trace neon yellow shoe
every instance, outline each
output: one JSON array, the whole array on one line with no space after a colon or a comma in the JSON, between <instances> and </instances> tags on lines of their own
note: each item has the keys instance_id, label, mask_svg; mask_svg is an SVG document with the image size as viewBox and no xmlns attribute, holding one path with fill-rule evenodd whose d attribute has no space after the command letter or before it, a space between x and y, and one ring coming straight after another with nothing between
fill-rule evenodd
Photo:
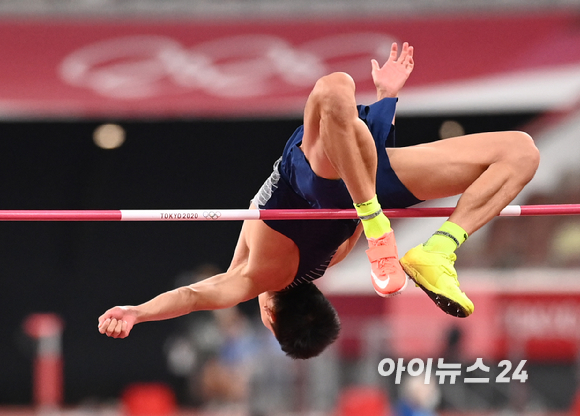
<instances>
[{"instance_id":1,"label":"neon yellow shoe","mask_svg":"<svg viewBox=\"0 0 580 416\"><path fill-rule=\"evenodd\" d=\"M422 244L407 252L400 261L402 267L409 276L435 303L439 308L448 314L458 317L464 318L472 314L474 310L474 306L472 302L459 288L459 284L456 271L454 265L456 258L455 254L448 254L436 252L431 252L425 251Z\"/></svg>"}]
</instances>

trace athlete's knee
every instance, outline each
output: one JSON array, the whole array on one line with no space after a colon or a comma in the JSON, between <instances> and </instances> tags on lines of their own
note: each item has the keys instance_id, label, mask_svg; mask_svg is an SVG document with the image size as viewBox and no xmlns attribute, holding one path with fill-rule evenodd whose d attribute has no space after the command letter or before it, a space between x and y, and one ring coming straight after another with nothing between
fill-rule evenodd
<instances>
[{"instance_id":1,"label":"athlete's knee","mask_svg":"<svg viewBox=\"0 0 580 416\"><path fill-rule=\"evenodd\" d=\"M506 157L512 164L516 173L526 182L532 179L540 163L540 154L531 136L524 132L518 131L510 132L508 153Z\"/></svg>"},{"instance_id":2,"label":"athlete's knee","mask_svg":"<svg viewBox=\"0 0 580 416\"><path fill-rule=\"evenodd\" d=\"M534 142L533 138L527 133L519 131L515 131L513 134L513 141L515 145L519 163L521 166L534 171L538 168L540 161L540 153Z\"/></svg>"},{"instance_id":3,"label":"athlete's knee","mask_svg":"<svg viewBox=\"0 0 580 416\"><path fill-rule=\"evenodd\" d=\"M334 90L344 88L350 91L354 91L355 83L352 77L348 74L344 72L336 72L329 74L322 77L317 81L316 86L322 88L329 88L330 90Z\"/></svg>"},{"instance_id":4,"label":"athlete's knee","mask_svg":"<svg viewBox=\"0 0 580 416\"><path fill-rule=\"evenodd\" d=\"M352 110L357 105L354 98L355 88L355 83L351 76L343 72L334 72L319 79L316 84L313 91L313 95L318 104L321 114L326 116L335 117L339 120L344 117L351 117Z\"/></svg>"}]
</instances>

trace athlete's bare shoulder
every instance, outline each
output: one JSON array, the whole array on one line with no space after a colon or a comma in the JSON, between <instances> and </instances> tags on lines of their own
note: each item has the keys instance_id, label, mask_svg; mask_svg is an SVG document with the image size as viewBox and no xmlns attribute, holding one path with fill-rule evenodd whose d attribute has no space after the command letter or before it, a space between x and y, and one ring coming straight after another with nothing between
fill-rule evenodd
<instances>
[{"instance_id":1,"label":"athlete's bare shoulder","mask_svg":"<svg viewBox=\"0 0 580 416\"><path fill-rule=\"evenodd\" d=\"M246 274L265 290L281 290L293 281L300 261L299 251L295 243L287 237L271 228L261 220L248 220L243 223L230 268L244 267ZM249 209L256 209L253 203Z\"/></svg>"}]
</instances>

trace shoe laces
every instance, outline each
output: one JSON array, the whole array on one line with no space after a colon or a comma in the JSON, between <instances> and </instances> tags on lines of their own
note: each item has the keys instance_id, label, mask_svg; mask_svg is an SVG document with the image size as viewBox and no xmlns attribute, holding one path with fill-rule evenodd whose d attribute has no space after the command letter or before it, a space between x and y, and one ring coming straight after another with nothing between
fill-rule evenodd
<instances>
[{"instance_id":1,"label":"shoe laces","mask_svg":"<svg viewBox=\"0 0 580 416\"><path fill-rule=\"evenodd\" d=\"M446 274L453 278L455 282L455 284L458 288L460 287L460 283L459 283L457 274L454 268L454 264L457 258L456 254L454 253L449 254L442 252L430 252L432 253L440 256L444 258L450 262L449 266L445 264L441 265L444 269L446 272Z\"/></svg>"},{"instance_id":2,"label":"shoe laces","mask_svg":"<svg viewBox=\"0 0 580 416\"><path fill-rule=\"evenodd\" d=\"M451 267L454 271L454 264L457 258L456 254L454 253L450 254L445 254L445 257L449 260L451 264ZM460 284L458 280L458 276L456 272L454 273L450 273L450 274L453 278L454 279L457 286L458 287L460 287Z\"/></svg>"},{"instance_id":3,"label":"shoe laces","mask_svg":"<svg viewBox=\"0 0 580 416\"><path fill-rule=\"evenodd\" d=\"M381 258L378 260L379 270L384 271L386 275L387 274L394 274L397 270L397 268L393 261L389 261L389 259L394 259L396 262L396 257L392 256L388 256L390 257L385 257Z\"/></svg>"},{"instance_id":4,"label":"shoe laces","mask_svg":"<svg viewBox=\"0 0 580 416\"><path fill-rule=\"evenodd\" d=\"M383 257L378 260L379 270L386 272L385 274L394 273L397 271L397 267L395 263L393 263L398 261L397 257L393 255L389 256ZM375 246L384 246L388 244L385 238L375 239ZM389 260L394 258L394 262Z\"/></svg>"}]
</instances>

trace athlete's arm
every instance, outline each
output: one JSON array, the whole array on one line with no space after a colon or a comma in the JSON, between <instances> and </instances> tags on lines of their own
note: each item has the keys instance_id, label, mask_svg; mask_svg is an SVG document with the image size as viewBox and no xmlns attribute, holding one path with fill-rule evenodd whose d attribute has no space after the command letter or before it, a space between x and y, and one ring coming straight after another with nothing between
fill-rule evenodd
<instances>
[{"instance_id":1,"label":"athlete's arm","mask_svg":"<svg viewBox=\"0 0 580 416\"><path fill-rule=\"evenodd\" d=\"M115 338L125 338L136 323L169 319L201 310L211 310L227 308L256 297L263 292L282 289L290 283L297 270L299 259L298 249L290 239L276 232L260 221L246 221L243 225L231 264L227 271L196 283L163 293L147 302L137 306L113 307L99 317L99 332Z\"/></svg>"},{"instance_id":2,"label":"athlete's arm","mask_svg":"<svg viewBox=\"0 0 580 416\"><path fill-rule=\"evenodd\" d=\"M113 338L124 338L128 336L133 326L138 323L170 319L201 310L211 310L227 308L234 306L241 302L254 298L264 291L261 287L242 273L243 264L238 267L188 286L184 286L161 294L147 302L136 306L118 306L110 309L99 317L99 332Z\"/></svg>"},{"instance_id":3,"label":"athlete's arm","mask_svg":"<svg viewBox=\"0 0 580 416\"><path fill-rule=\"evenodd\" d=\"M150 321L156 321L169 319L185 315L198 310L213 310L231 307L239 303L257 296L264 291L272 289L265 286L266 279L258 283L248 277L244 270L248 263L249 253L248 241L251 240L253 227L248 224L244 223L230 267L225 273L217 275L191 285L178 288L161 294L147 302L137 306L117 306L106 311L98 320L100 333L115 338L126 338L135 324Z\"/></svg>"},{"instance_id":4,"label":"athlete's arm","mask_svg":"<svg viewBox=\"0 0 580 416\"><path fill-rule=\"evenodd\" d=\"M356 243L361 235L363 229L362 224L360 222L352 236L341 245L333 257L328 267L330 267L342 261L350 252L354 247Z\"/></svg>"}]
</instances>

